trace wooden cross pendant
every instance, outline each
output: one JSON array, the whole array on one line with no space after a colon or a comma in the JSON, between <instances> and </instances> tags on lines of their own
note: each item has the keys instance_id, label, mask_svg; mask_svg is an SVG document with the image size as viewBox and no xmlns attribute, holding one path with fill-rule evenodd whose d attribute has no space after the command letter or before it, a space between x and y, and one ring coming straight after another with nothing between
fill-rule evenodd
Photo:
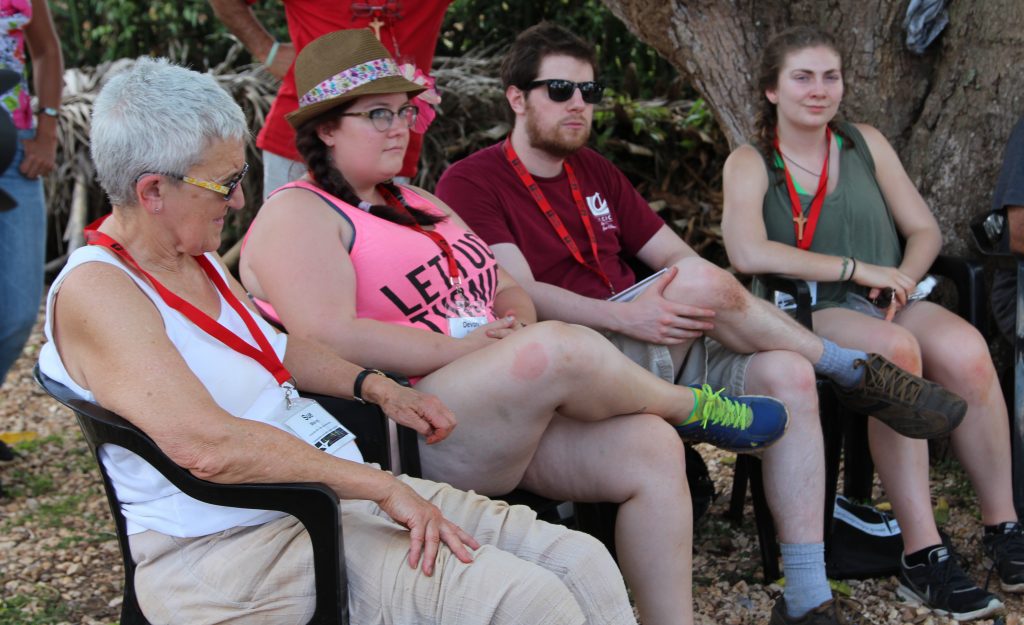
<instances>
[{"instance_id":1,"label":"wooden cross pendant","mask_svg":"<svg viewBox=\"0 0 1024 625\"><path fill-rule=\"evenodd\" d=\"M801 214L792 218L797 228L797 242L801 241L804 237L804 228L808 218L802 214Z\"/></svg>"},{"instance_id":2,"label":"wooden cross pendant","mask_svg":"<svg viewBox=\"0 0 1024 625\"><path fill-rule=\"evenodd\" d=\"M380 31L381 27L385 25L385 22L380 21L376 15L374 18L368 25L373 30L375 35L378 40L380 40Z\"/></svg>"}]
</instances>

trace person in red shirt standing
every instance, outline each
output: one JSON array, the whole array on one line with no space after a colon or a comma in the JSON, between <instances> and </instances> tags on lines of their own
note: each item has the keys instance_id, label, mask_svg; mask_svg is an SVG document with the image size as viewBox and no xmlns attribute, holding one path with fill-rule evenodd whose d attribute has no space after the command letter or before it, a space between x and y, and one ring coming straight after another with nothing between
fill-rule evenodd
<instances>
[{"instance_id":1,"label":"person in red shirt standing","mask_svg":"<svg viewBox=\"0 0 1024 625\"><path fill-rule=\"evenodd\" d=\"M332 2L321 0L282 0L291 42L278 42L257 19L251 7L257 0L209 0L215 13L255 58L260 60L271 74L283 80L277 96L257 137L257 145L264 153L264 195L304 174L306 170L295 147L295 132L284 118L298 107L293 67L294 56L303 48L321 35L341 29L370 28L403 68L406 77L432 88L434 82L428 76L444 14L451 0L343 0ZM431 89L418 98L420 123L414 128L399 176L410 180L415 174L422 143L422 135L433 116L432 105L441 101Z\"/></svg>"}]
</instances>

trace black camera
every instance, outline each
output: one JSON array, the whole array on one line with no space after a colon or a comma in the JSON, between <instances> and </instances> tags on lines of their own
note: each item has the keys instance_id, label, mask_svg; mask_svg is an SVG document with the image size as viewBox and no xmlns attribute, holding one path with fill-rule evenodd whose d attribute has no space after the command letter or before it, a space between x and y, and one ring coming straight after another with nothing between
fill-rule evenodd
<instances>
[{"instance_id":1,"label":"black camera","mask_svg":"<svg viewBox=\"0 0 1024 625\"><path fill-rule=\"evenodd\" d=\"M891 305L894 294L894 288L885 288L880 291L879 295L874 298L869 300L873 305L880 309L887 309Z\"/></svg>"}]
</instances>

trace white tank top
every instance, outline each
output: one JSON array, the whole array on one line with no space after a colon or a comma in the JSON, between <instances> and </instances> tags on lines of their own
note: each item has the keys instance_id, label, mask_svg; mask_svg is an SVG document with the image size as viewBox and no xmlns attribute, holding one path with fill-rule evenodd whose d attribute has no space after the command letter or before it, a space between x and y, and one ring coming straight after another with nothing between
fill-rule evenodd
<instances>
[{"instance_id":1,"label":"white tank top","mask_svg":"<svg viewBox=\"0 0 1024 625\"><path fill-rule=\"evenodd\" d=\"M95 401L93 394L76 383L67 372L53 340L53 304L62 282L77 266L90 262L104 262L125 271L149 298L160 313L168 336L190 368L220 407L234 416L262 422L289 431L269 418L284 399L284 391L269 372L254 360L231 349L198 327L179 312L169 307L148 283L126 268L119 260L99 246L85 246L75 251L49 290L46 307L45 335L47 340L40 353L39 361L41 372L71 389L84 400ZM104 445L99 455L109 474L125 517L129 535L152 529L168 536L185 537L204 536L234 527L258 525L285 516L280 512L223 507L204 503L187 496L175 487L156 470L135 454L115 445ZM221 307L218 322L251 344L255 342L238 313L219 295ZM277 332L262 319L254 315L259 328L267 337L279 358L284 359L288 336ZM348 443L336 455L347 460L362 462L362 456L354 443ZM223 277L223 270L215 258L207 256Z\"/></svg>"}]
</instances>

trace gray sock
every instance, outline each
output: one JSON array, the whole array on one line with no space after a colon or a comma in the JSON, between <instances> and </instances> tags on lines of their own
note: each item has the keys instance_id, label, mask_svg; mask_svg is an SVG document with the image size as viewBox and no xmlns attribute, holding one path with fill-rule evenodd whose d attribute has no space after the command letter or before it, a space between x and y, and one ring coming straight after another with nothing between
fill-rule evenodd
<instances>
[{"instance_id":1,"label":"gray sock","mask_svg":"<svg viewBox=\"0 0 1024 625\"><path fill-rule=\"evenodd\" d=\"M832 598L832 595L825 572L824 543L798 544L784 544L780 546L785 577L784 598L790 618L799 618Z\"/></svg>"},{"instance_id":2,"label":"gray sock","mask_svg":"<svg viewBox=\"0 0 1024 625\"><path fill-rule=\"evenodd\" d=\"M824 348L820 360L814 364L815 372L830 378L842 386L848 388L852 387L859 383L864 375L864 367L854 368L854 361L858 359L867 360L867 354L862 351L842 347L827 339L822 339Z\"/></svg>"}]
</instances>

